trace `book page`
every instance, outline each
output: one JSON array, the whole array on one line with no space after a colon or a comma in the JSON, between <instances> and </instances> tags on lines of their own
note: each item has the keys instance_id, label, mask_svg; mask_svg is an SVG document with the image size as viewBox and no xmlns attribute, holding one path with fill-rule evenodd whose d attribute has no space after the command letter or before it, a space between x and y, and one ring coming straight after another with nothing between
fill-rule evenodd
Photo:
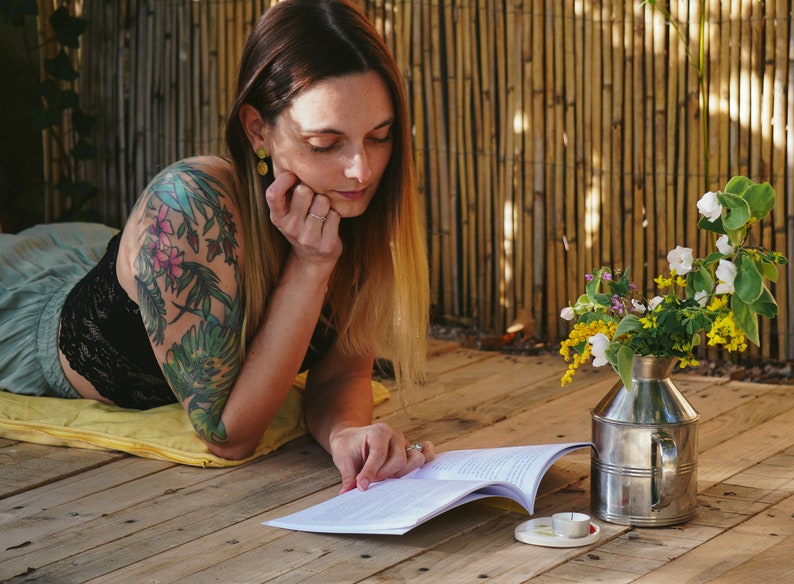
<instances>
[{"instance_id":1,"label":"book page","mask_svg":"<svg viewBox=\"0 0 794 584\"><path fill-rule=\"evenodd\" d=\"M457 505L489 495L482 494L469 496L484 484L479 481L439 481L404 477L399 479L389 479L373 484L365 491L353 490L302 511L277 519L263 522L267 525L296 530L335 533L358 533L401 534L422 522Z\"/></svg>"},{"instance_id":2,"label":"book page","mask_svg":"<svg viewBox=\"0 0 794 584\"><path fill-rule=\"evenodd\" d=\"M587 442L573 443L449 451L440 453L434 459L408 475L412 477L433 479L454 480L458 479L507 482L513 484L526 493L529 498L533 500L541 478L555 460L567 452L591 445Z\"/></svg>"},{"instance_id":3,"label":"book page","mask_svg":"<svg viewBox=\"0 0 794 584\"><path fill-rule=\"evenodd\" d=\"M451 451L439 453L435 459L402 478L385 480L371 485L366 491L353 490L299 512L263 523L272 526L302 531L340 533L402 534L424 521L458 505L480 498L491 496L508 497L525 507L531 515L534 511L534 501L541 478L555 460L572 450L589 446L589 442Z\"/></svg>"}]
</instances>

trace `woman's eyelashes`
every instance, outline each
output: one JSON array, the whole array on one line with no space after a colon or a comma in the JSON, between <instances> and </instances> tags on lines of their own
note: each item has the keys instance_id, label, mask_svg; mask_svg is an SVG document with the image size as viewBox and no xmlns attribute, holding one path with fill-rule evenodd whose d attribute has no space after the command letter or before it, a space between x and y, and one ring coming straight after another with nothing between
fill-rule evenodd
<instances>
[{"instance_id":1,"label":"woman's eyelashes","mask_svg":"<svg viewBox=\"0 0 794 584\"><path fill-rule=\"evenodd\" d=\"M307 142L307 146L312 153L324 153L329 152L341 146L342 141L336 141L327 145L316 144L309 141ZM392 142L392 134L390 132L383 136L372 136L366 139L371 143L376 144L386 144Z\"/></svg>"}]
</instances>

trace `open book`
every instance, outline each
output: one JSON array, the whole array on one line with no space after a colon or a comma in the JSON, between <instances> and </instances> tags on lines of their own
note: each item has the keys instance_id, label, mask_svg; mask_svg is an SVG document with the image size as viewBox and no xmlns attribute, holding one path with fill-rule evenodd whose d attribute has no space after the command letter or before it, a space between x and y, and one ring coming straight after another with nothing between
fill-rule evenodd
<instances>
[{"instance_id":1,"label":"open book","mask_svg":"<svg viewBox=\"0 0 794 584\"><path fill-rule=\"evenodd\" d=\"M571 443L451 451L439 453L433 461L401 478L389 479L370 485L366 491L352 490L327 501L290 515L263 522L267 525L294 530L331 533L382 534L403 534L420 524L448 510L468 502L487 497L506 497L522 505L531 515L534 511L534 504L541 478L557 459L573 450L591 446L590 442Z\"/></svg>"}]
</instances>

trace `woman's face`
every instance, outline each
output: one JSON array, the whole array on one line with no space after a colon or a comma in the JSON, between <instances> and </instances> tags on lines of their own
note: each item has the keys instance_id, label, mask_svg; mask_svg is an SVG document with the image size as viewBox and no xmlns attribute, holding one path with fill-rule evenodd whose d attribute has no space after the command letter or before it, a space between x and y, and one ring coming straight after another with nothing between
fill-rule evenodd
<instances>
[{"instance_id":1,"label":"woman's face","mask_svg":"<svg viewBox=\"0 0 794 584\"><path fill-rule=\"evenodd\" d=\"M330 200L331 206L343 219L363 214L372 199L391 156L394 109L387 86L378 73L369 72L322 80L303 91L277 119L269 131L269 147L275 175L285 172L291 172L316 193L326 195Z\"/></svg>"}]
</instances>

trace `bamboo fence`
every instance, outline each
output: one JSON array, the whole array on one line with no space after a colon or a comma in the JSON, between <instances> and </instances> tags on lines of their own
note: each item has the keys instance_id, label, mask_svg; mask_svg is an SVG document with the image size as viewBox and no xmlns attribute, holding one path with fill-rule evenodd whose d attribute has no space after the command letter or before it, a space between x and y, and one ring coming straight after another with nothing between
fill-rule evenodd
<instances>
[{"instance_id":1,"label":"bamboo fence","mask_svg":"<svg viewBox=\"0 0 794 584\"><path fill-rule=\"evenodd\" d=\"M657 10L626 0L359 0L391 48L403 72L413 117L417 175L427 212L428 245L436 314L469 320L485 331L501 332L517 318L525 324L525 333L556 341L569 330L558 311L583 292L584 274L602 265L631 267L633 278L647 294L654 289L653 278L667 269L666 252L679 244L706 253L707 238L697 230L697 201L706 190L717 190L735 173L773 184L779 201L758 242L794 258L794 99L792 2L777 0L705 0L705 50L709 110L708 167L704 164L697 76L681 41ZM222 127L242 46L253 22L271 2L248 0L120 0L116 2L86 2L82 15L90 21L82 49L80 88L83 109L102 118L96 140L101 155L86 172L102 191L100 210L110 223L120 224L145 183L159 169L181 157L204 152L222 153ZM774 290L781 312L775 321L762 321L760 356L769 360L794 358L794 270L784 268ZM683 0L670 4L672 15L697 54L700 1Z\"/></svg>"}]
</instances>

